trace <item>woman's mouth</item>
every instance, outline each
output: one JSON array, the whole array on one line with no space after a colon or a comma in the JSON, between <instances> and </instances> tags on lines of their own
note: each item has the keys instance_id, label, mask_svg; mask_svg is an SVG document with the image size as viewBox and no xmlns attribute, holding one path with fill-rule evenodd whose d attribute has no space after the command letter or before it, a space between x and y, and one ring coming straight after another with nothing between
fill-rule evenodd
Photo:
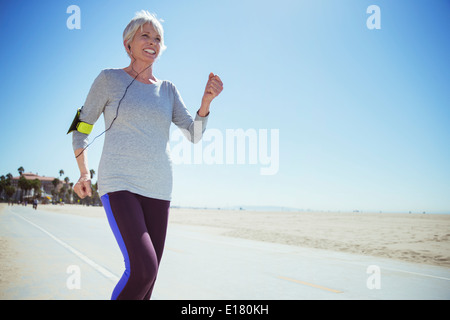
<instances>
[{"instance_id":1,"label":"woman's mouth","mask_svg":"<svg viewBox=\"0 0 450 320\"><path fill-rule=\"evenodd\" d=\"M145 52L148 53L152 55L156 54L156 51L152 49L144 49Z\"/></svg>"}]
</instances>

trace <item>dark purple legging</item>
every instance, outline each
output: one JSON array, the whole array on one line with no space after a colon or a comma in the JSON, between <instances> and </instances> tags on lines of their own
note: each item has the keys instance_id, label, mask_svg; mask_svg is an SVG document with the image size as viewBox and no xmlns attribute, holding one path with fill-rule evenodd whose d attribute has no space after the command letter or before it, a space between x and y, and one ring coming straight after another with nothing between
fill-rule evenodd
<instances>
[{"instance_id":1,"label":"dark purple legging","mask_svg":"<svg viewBox=\"0 0 450 320\"><path fill-rule=\"evenodd\" d=\"M103 195L101 199L111 228L124 257L125 265L125 271L116 286L112 294L112 299L137 300L150 299L156 278L164 247L169 213L170 201L155 199L146 197L126 191L118 191Z\"/></svg>"}]
</instances>

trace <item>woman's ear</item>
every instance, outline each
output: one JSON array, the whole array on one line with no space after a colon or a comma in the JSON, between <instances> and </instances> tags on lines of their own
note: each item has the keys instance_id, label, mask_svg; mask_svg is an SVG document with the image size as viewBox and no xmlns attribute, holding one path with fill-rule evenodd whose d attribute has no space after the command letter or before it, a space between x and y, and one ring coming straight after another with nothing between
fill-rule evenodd
<instances>
[{"instance_id":1,"label":"woman's ear","mask_svg":"<svg viewBox=\"0 0 450 320\"><path fill-rule=\"evenodd\" d=\"M132 54L131 49L131 47L128 43L127 45L127 40L123 40L125 41L123 43L126 50L129 55L130 55Z\"/></svg>"}]
</instances>

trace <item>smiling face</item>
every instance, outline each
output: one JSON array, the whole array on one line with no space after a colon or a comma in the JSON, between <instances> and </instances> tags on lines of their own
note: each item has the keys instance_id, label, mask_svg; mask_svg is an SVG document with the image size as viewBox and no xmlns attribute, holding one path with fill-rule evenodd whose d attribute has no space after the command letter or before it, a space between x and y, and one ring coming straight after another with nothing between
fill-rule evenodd
<instances>
[{"instance_id":1,"label":"smiling face","mask_svg":"<svg viewBox=\"0 0 450 320\"><path fill-rule=\"evenodd\" d=\"M147 64L153 64L157 58L160 52L161 48L161 37L157 31L153 27L150 23L146 23L140 28L136 32L132 40L128 44L129 48L125 42L124 44L129 54L133 58L140 62Z\"/></svg>"}]
</instances>

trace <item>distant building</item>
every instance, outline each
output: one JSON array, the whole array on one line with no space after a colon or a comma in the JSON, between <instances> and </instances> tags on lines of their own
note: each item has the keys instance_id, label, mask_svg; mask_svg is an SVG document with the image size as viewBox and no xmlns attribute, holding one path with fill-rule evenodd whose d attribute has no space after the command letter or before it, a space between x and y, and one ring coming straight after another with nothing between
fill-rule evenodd
<instances>
[{"instance_id":1,"label":"distant building","mask_svg":"<svg viewBox=\"0 0 450 320\"><path fill-rule=\"evenodd\" d=\"M23 177L28 180L33 180L38 179L41 183L42 197L47 196L51 196L52 192L54 188L53 181L56 177L43 177L33 173L22 173ZM22 190L19 189L18 183L21 176L16 176L18 177L13 177L10 184L16 188L16 193L11 197L15 200L20 199ZM60 180L60 182L57 186L58 192L62 187L64 182ZM34 194L34 190L30 190L29 194L26 195L31 198Z\"/></svg>"}]
</instances>

